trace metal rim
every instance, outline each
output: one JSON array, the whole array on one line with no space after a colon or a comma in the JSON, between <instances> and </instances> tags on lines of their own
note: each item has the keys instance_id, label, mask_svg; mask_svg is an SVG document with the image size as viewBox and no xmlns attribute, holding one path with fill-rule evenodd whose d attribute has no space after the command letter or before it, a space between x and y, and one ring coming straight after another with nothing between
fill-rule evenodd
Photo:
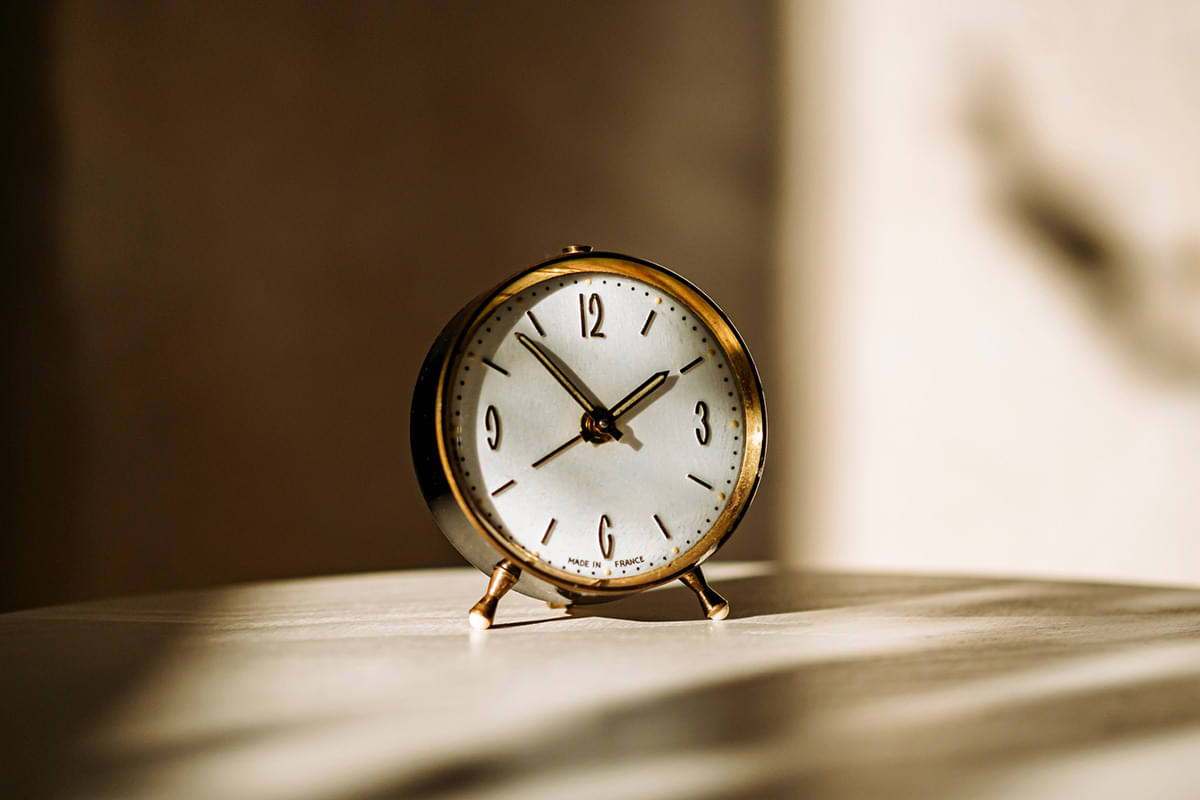
<instances>
[{"instance_id":1,"label":"metal rim","mask_svg":"<svg viewBox=\"0 0 1200 800\"><path fill-rule=\"evenodd\" d=\"M572 591L599 594L620 594L666 583L705 561L728 539L747 510L760 481L765 458L766 416L762 386L752 359L742 339L724 312L696 286L668 269L645 260L609 252L582 252L553 257L514 274L485 295L457 334L439 367L434 414L438 459L446 482L460 511L476 531L500 554L516 562L522 569L555 586ZM477 327L499 307L532 286L556 278L585 272L598 272L638 279L656 288L697 314L716 338L737 381L745 416L745 431L742 464L725 508L697 543L666 565L639 575L617 578L585 578L545 564L528 550L500 535L469 499L454 468L450 445L449 421L442 416L448 404L448 376L455 373L465 353L464 345Z\"/></svg>"}]
</instances>

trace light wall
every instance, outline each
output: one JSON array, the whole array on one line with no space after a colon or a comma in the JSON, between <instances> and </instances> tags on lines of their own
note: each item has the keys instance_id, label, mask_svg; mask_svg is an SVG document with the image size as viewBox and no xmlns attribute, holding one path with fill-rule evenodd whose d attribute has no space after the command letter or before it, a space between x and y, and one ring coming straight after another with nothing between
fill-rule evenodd
<instances>
[{"instance_id":1,"label":"light wall","mask_svg":"<svg viewBox=\"0 0 1200 800\"><path fill-rule=\"evenodd\" d=\"M782 480L796 487L780 509L791 561L844 568L940 570L1200 582L1200 139L1200 7L1184 2L875 3L862 0L785 6L784 106L787 114L778 316L781 341L806 357L789 360L784 390L802 420L782 431Z\"/></svg>"}]
</instances>

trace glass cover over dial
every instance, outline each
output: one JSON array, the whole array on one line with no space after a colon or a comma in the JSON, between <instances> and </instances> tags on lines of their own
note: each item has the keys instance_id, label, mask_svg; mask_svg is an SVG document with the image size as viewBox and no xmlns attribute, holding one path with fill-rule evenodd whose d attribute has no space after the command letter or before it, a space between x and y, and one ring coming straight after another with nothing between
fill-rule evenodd
<instances>
[{"instance_id":1,"label":"glass cover over dial","mask_svg":"<svg viewBox=\"0 0 1200 800\"><path fill-rule=\"evenodd\" d=\"M553 273L514 289L469 330L447 372L442 413L447 454L464 502L473 507L478 520L544 572L562 579L583 579L594 585L630 585L681 560L698 561L694 548L716 546L711 533L719 523L730 529L739 510L730 504L749 502L743 470L757 471L760 463L747 457L747 402L757 403L757 384L746 386L752 367L736 370L730 359L747 356L724 349L737 337L713 308L704 315L724 331L714 332L695 310L653 282L634 276L597 271Z\"/></svg>"}]
</instances>

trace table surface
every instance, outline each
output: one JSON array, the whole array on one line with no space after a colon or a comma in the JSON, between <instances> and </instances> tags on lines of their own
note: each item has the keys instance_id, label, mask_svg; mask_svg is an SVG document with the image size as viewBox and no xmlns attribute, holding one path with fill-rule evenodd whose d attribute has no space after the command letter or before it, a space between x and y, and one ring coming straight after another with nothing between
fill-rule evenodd
<instances>
[{"instance_id":1,"label":"table surface","mask_svg":"<svg viewBox=\"0 0 1200 800\"><path fill-rule=\"evenodd\" d=\"M765 564L723 564L705 570L734 608L730 620L700 620L694 595L677 585L569 614L519 595L506 596L492 631L471 631L464 613L482 592L487 578L469 569L427 570L275 582L69 605L0 615L3 692L4 796L162 798L586 797L657 798L766 797L1197 798L1200 788L1200 590L965 577L787 572Z\"/></svg>"}]
</instances>

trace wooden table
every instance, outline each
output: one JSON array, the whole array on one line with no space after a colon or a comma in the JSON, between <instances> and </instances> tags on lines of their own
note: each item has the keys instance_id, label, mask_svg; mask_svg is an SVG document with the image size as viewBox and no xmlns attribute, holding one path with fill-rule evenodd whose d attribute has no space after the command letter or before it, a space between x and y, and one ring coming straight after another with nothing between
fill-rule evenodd
<instances>
[{"instance_id":1,"label":"wooden table","mask_svg":"<svg viewBox=\"0 0 1200 800\"><path fill-rule=\"evenodd\" d=\"M711 566L709 579L732 602L733 616L720 624L699 619L694 595L674 586L570 616L518 595L505 597L494 630L470 631L464 613L482 591L486 578L469 569L431 570L289 581L78 604L0 615L3 687L3 797L230 798L539 797L674 798L747 797L1200 798L1200 590L962 577L788 573L760 563Z\"/></svg>"}]
</instances>

